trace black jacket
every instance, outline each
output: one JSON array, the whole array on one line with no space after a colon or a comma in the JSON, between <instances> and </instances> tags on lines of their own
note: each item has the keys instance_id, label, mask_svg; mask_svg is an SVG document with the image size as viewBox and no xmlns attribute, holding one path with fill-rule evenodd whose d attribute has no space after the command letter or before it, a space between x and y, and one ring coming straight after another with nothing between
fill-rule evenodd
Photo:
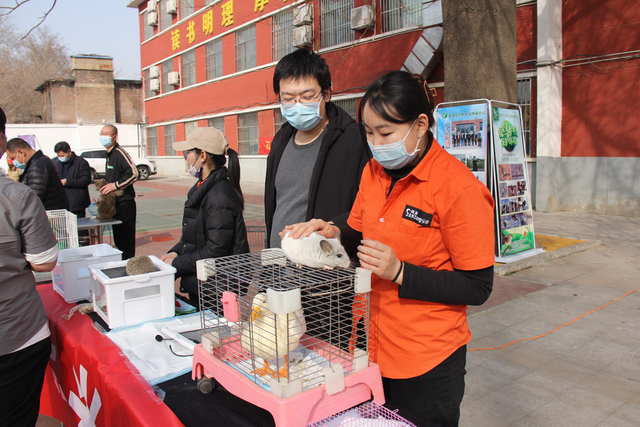
<instances>
[{"instance_id":1,"label":"black jacket","mask_svg":"<svg viewBox=\"0 0 640 427\"><path fill-rule=\"evenodd\" d=\"M124 189L124 194L116 198L116 203L129 202L134 202L135 198L135 191L132 184L138 179L138 172L135 164L128 153L116 143L114 147L107 154L105 174L105 179L107 183L115 183L117 189Z\"/></svg>"},{"instance_id":2,"label":"black jacket","mask_svg":"<svg viewBox=\"0 0 640 427\"><path fill-rule=\"evenodd\" d=\"M248 253L249 248L241 201L227 179L227 167L221 167L211 172L207 179L198 188L197 183L189 190L184 210L182 235L180 241L168 252L175 252L179 255L172 262L172 266L176 268L176 278L181 277L181 291L197 295L196 260Z\"/></svg>"},{"instance_id":3,"label":"black jacket","mask_svg":"<svg viewBox=\"0 0 640 427\"><path fill-rule=\"evenodd\" d=\"M86 209L91 203L88 187L91 182L91 171L88 162L83 158L78 156L73 152L69 162L63 163L56 157L53 161L61 178L65 176L64 169L66 169L66 183L64 188L70 207L70 211L80 211Z\"/></svg>"},{"instance_id":4,"label":"black jacket","mask_svg":"<svg viewBox=\"0 0 640 427\"><path fill-rule=\"evenodd\" d=\"M20 176L20 182L28 186L38 195L44 206L45 210L69 209L69 203L56 168L51 159L43 154L39 149L27 162L24 172Z\"/></svg>"},{"instance_id":5,"label":"black jacket","mask_svg":"<svg viewBox=\"0 0 640 427\"><path fill-rule=\"evenodd\" d=\"M357 195L362 170L371 157L360 126L343 110L328 101L326 108L329 120L312 175L306 220L317 218L329 221L333 220L338 225L344 225ZM269 245L274 212L276 208L276 200L275 181L279 163L285 148L295 130L289 123L285 123L274 137L271 150L268 156L265 185L265 205L266 241Z\"/></svg>"}]
</instances>

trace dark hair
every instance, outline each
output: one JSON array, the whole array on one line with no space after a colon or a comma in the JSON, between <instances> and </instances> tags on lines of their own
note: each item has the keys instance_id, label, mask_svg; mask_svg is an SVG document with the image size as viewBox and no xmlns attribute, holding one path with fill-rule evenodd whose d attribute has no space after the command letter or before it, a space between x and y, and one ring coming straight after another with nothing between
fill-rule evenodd
<instances>
[{"instance_id":1,"label":"dark hair","mask_svg":"<svg viewBox=\"0 0 640 427\"><path fill-rule=\"evenodd\" d=\"M244 199L240 184L240 168L238 154L235 150L227 147L227 155L229 156L228 179L231 186L240 198L242 209L244 209ZM210 157L216 168L219 168L226 165L227 160L224 154L220 155L212 154L206 151L206 154ZM199 156L203 150L196 148L194 148L195 155Z\"/></svg>"},{"instance_id":2,"label":"dark hair","mask_svg":"<svg viewBox=\"0 0 640 427\"><path fill-rule=\"evenodd\" d=\"M0 108L0 133L5 134L6 132L6 116L2 108Z\"/></svg>"},{"instance_id":3,"label":"dark hair","mask_svg":"<svg viewBox=\"0 0 640 427\"><path fill-rule=\"evenodd\" d=\"M291 79L297 80L308 77L312 77L316 79L323 93L331 88L331 74L325 60L319 55L304 49L298 49L293 52L283 57L277 64L274 72L273 81L273 87L277 96L280 92L280 85L281 81Z\"/></svg>"},{"instance_id":4,"label":"dark hair","mask_svg":"<svg viewBox=\"0 0 640 427\"><path fill-rule=\"evenodd\" d=\"M69 144L65 141L59 141L54 147L54 151L56 154L61 151L65 153L68 153L71 149Z\"/></svg>"},{"instance_id":5,"label":"dark hair","mask_svg":"<svg viewBox=\"0 0 640 427\"><path fill-rule=\"evenodd\" d=\"M7 141L7 151L13 153L19 149L32 149L30 145L24 140L20 138L13 138Z\"/></svg>"},{"instance_id":6,"label":"dark hair","mask_svg":"<svg viewBox=\"0 0 640 427\"><path fill-rule=\"evenodd\" d=\"M359 120L362 124L362 113L366 103L377 114L385 120L392 123L404 123L415 120L421 114L426 114L429 120L429 127L434 124L433 116L434 100L425 80L420 75L412 75L403 71L395 71L386 74L374 82L368 89L360 103L358 114Z\"/></svg>"}]
</instances>

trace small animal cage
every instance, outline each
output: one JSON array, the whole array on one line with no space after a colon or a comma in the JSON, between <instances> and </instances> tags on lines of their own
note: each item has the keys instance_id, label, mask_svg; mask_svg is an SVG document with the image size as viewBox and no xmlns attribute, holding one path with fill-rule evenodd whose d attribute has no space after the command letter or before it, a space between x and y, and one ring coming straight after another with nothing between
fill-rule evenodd
<instances>
[{"instance_id":1,"label":"small animal cage","mask_svg":"<svg viewBox=\"0 0 640 427\"><path fill-rule=\"evenodd\" d=\"M78 239L77 220L76 215L66 210L49 210L51 211L46 211L51 227L56 237L58 249L70 249L79 247ZM52 277L51 272L34 272L36 282L51 281Z\"/></svg>"},{"instance_id":2,"label":"small animal cage","mask_svg":"<svg viewBox=\"0 0 640 427\"><path fill-rule=\"evenodd\" d=\"M265 242L266 226L246 226L248 240L250 252L254 252L259 251L265 248Z\"/></svg>"},{"instance_id":3,"label":"small animal cage","mask_svg":"<svg viewBox=\"0 0 640 427\"><path fill-rule=\"evenodd\" d=\"M415 425L397 414L397 411L392 411L382 406L377 405L375 402L366 402L354 408L342 412L315 423L307 424L307 427L415 427Z\"/></svg>"},{"instance_id":4,"label":"small animal cage","mask_svg":"<svg viewBox=\"0 0 640 427\"><path fill-rule=\"evenodd\" d=\"M372 274L366 269L341 269L325 270L296 265L287 259L281 249L266 249L259 252L197 261L202 327L202 343L194 351L193 379L212 376L230 392L271 412L278 426L287 425L299 426L322 419L370 399L372 394L377 402L384 403L379 367L368 359L368 339L369 295Z\"/></svg>"}]
</instances>

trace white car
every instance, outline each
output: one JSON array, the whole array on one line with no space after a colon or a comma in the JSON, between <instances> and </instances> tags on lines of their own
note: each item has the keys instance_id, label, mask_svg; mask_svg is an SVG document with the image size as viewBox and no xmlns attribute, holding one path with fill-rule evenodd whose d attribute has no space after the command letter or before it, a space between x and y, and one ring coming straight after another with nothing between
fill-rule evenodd
<instances>
[{"instance_id":1,"label":"white car","mask_svg":"<svg viewBox=\"0 0 640 427\"><path fill-rule=\"evenodd\" d=\"M93 149L81 152L80 156L84 158L90 165L91 169L92 180L104 177L105 175L105 170L107 153L107 149ZM139 176L138 180L146 180L151 175L155 175L157 172L155 163L147 159L143 159L132 157L133 162L136 164Z\"/></svg>"}]
</instances>

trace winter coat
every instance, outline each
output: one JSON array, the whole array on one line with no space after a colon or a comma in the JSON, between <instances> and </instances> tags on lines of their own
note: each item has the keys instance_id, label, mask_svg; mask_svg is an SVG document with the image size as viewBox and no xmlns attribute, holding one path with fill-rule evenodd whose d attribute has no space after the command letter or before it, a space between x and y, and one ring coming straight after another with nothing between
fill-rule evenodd
<instances>
[{"instance_id":1,"label":"winter coat","mask_svg":"<svg viewBox=\"0 0 640 427\"><path fill-rule=\"evenodd\" d=\"M181 291L193 294L198 294L198 285L196 275L196 260L240 254L249 252L249 248L247 234L243 216L242 202L227 180L227 167L221 167L214 170L200 186L196 184L189 190L184 209L182 235L180 241L168 252L174 252L179 255L172 260L172 266L177 269L176 278L181 277Z\"/></svg>"},{"instance_id":2,"label":"winter coat","mask_svg":"<svg viewBox=\"0 0 640 427\"><path fill-rule=\"evenodd\" d=\"M56 157L53 161L60 177L65 176L64 171L66 167L66 183L64 187L65 192L70 205L70 211L80 211L86 209L91 203L88 187L91 182L91 171L88 162L83 158L72 152L72 156L68 162L63 163Z\"/></svg>"},{"instance_id":3,"label":"winter coat","mask_svg":"<svg viewBox=\"0 0 640 427\"><path fill-rule=\"evenodd\" d=\"M27 162L23 173L20 177L20 182L31 188L37 195L43 203L45 210L69 209L69 203L56 168L51 159L43 154L41 150L37 150Z\"/></svg>"},{"instance_id":4,"label":"winter coat","mask_svg":"<svg viewBox=\"0 0 640 427\"><path fill-rule=\"evenodd\" d=\"M329 101L325 106L329 120L312 174L306 220L314 218L333 221L338 225L345 224L358 191L361 174L371 155L361 128L346 112ZM265 238L268 245L272 231L277 233L282 230L271 230L276 204L275 180L281 157L295 130L289 123L285 123L275 136L267 160L267 167L265 185L265 221L267 232Z\"/></svg>"}]
</instances>

